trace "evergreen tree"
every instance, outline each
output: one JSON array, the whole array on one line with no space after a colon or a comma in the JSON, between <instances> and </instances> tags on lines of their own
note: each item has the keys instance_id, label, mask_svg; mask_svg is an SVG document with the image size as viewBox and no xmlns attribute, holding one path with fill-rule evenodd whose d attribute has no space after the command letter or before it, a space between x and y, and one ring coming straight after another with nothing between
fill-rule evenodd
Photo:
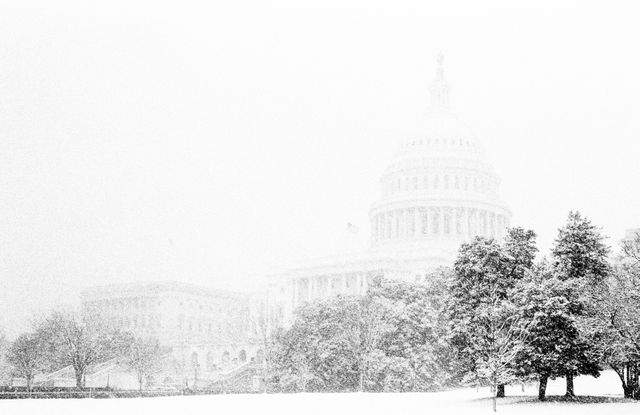
<instances>
[{"instance_id":1,"label":"evergreen tree","mask_svg":"<svg viewBox=\"0 0 640 415\"><path fill-rule=\"evenodd\" d=\"M579 327L590 328L588 324L581 325L581 321L592 319L598 312L597 303L593 299L599 296L604 288L604 282L611 270L607 261L608 249L604 242L604 238L599 231L588 219L584 218L577 212L570 212L566 225L560 230L552 250L552 256L554 271L557 278L567 282L567 301L576 305L571 310L571 316L575 318L575 325L576 331ZM603 334L590 330L581 332L581 337L562 350L558 361L566 379L566 397L575 397L573 382L574 377L581 374L599 375L599 362L602 356L597 346L597 340Z\"/></svg>"},{"instance_id":2,"label":"evergreen tree","mask_svg":"<svg viewBox=\"0 0 640 415\"><path fill-rule=\"evenodd\" d=\"M519 311L528 323L530 333L516 358L515 365L517 375L522 378L533 378L539 381L538 400L545 400L547 381L566 374L566 368L574 364L573 356L587 355L589 344L580 335L574 314L583 308L572 294L575 290L575 281L559 279L552 265L545 261L534 267L527 277L521 280L514 292L513 301L518 305ZM583 364L584 359L578 361L582 373L597 375L597 366ZM587 359L586 363L592 362Z\"/></svg>"}]
</instances>

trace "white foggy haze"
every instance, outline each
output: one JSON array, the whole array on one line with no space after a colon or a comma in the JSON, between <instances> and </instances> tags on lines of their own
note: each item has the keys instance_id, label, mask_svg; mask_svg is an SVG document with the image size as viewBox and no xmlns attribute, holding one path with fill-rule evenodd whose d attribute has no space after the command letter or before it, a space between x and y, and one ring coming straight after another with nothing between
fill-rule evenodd
<instances>
[{"instance_id":1,"label":"white foggy haze","mask_svg":"<svg viewBox=\"0 0 640 415\"><path fill-rule=\"evenodd\" d=\"M400 142L428 107L428 86L434 76L437 52L443 51L445 75L452 87L452 106L481 139L501 182L500 194L513 213L511 224L535 229L544 255L570 210L579 210L601 227L615 248L627 228L640 227L640 69L638 12L631 1L621 8L602 2L536 2L528 8L514 8L507 2L321 2L303 7L296 2L152 2L0 2L0 328L17 332L37 310L45 310L59 303L74 304L82 287L114 282L176 280L220 288L256 289L266 276L298 260L366 248L369 234L368 208L379 196L379 178ZM361 228L357 236L346 231L348 221Z\"/></svg>"}]
</instances>

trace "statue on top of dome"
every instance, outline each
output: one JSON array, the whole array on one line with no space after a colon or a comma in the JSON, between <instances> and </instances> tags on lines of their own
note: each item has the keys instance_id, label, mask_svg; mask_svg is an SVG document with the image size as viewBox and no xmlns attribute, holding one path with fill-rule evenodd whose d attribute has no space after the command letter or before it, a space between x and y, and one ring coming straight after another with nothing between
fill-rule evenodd
<instances>
[{"instance_id":1,"label":"statue on top of dome","mask_svg":"<svg viewBox=\"0 0 640 415\"><path fill-rule=\"evenodd\" d=\"M435 80L430 84L431 104L432 109L449 109L449 86L444 77L444 71L443 67L444 57L443 53L439 52L437 56L437 62L438 66L436 72Z\"/></svg>"}]
</instances>

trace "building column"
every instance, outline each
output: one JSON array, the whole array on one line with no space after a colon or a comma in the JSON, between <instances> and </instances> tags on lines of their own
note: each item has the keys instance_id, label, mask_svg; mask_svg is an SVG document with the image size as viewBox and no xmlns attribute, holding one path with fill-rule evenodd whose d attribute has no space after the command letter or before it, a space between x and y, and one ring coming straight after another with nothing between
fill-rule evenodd
<instances>
[{"instance_id":1,"label":"building column","mask_svg":"<svg viewBox=\"0 0 640 415\"><path fill-rule=\"evenodd\" d=\"M420 231L422 236L428 237L431 231L432 227L430 225L429 227L430 213L429 215L430 210L429 208L425 208L421 210L421 227Z\"/></svg>"},{"instance_id":2,"label":"building column","mask_svg":"<svg viewBox=\"0 0 640 415\"><path fill-rule=\"evenodd\" d=\"M410 238L411 236L411 218L409 209L404 209L403 211L403 215L405 224L405 228L404 239L406 240Z\"/></svg>"},{"instance_id":3,"label":"building column","mask_svg":"<svg viewBox=\"0 0 640 415\"><path fill-rule=\"evenodd\" d=\"M468 239L469 235L468 226L468 209L466 208L462 208L461 223L462 235L464 239Z\"/></svg>"},{"instance_id":4,"label":"building column","mask_svg":"<svg viewBox=\"0 0 640 415\"><path fill-rule=\"evenodd\" d=\"M442 236L446 235L445 234L445 227L444 229L445 221L444 222L445 209L442 207L440 207L439 210L439 234Z\"/></svg>"},{"instance_id":5,"label":"building column","mask_svg":"<svg viewBox=\"0 0 640 415\"><path fill-rule=\"evenodd\" d=\"M378 240L378 236L379 224L378 217L376 214L373 219L373 223L372 238L374 242L377 242Z\"/></svg>"},{"instance_id":6,"label":"building column","mask_svg":"<svg viewBox=\"0 0 640 415\"><path fill-rule=\"evenodd\" d=\"M469 209L469 228L470 226L469 233L469 237L474 237L477 235L476 226L476 222L475 209Z\"/></svg>"},{"instance_id":7,"label":"building column","mask_svg":"<svg viewBox=\"0 0 640 415\"><path fill-rule=\"evenodd\" d=\"M429 214L431 217L430 224L431 222L430 235L436 237L437 236L439 231L438 224L438 212L437 208L433 207L429 209Z\"/></svg>"},{"instance_id":8,"label":"building column","mask_svg":"<svg viewBox=\"0 0 640 415\"><path fill-rule=\"evenodd\" d=\"M292 290L293 308L295 309L297 305L297 298L296 279L294 278L292 278L291 282L292 286Z\"/></svg>"},{"instance_id":9,"label":"building column","mask_svg":"<svg viewBox=\"0 0 640 415\"><path fill-rule=\"evenodd\" d=\"M491 216L491 235L493 238L497 238L497 234L496 217L495 213L492 213Z\"/></svg>"},{"instance_id":10,"label":"building column","mask_svg":"<svg viewBox=\"0 0 640 415\"><path fill-rule=\"evenodd\" d=\"M479 212L478 209L474 209L473 212L473 224L474 230L473 228L474 236L479 236L480 234L479 216Z\"/></svg>"},{"instance_id":11,"label":"building column","mask_svg":"<svg viewBox=\"0 0 640 415\"><path fill-rule=\"evenodd\" d=\"M388 212L384 214L385 229L385 239L388 240L391 238L392 225L391 220L391 216L390 212Z\"/></svg>"},{"instance_id":12,"label":"building column","mask_svg":"<svg viewBox=\"0 0 640 415\"><path fill-rule=\"evenodd\" d=\"M414 231L414 238L420 238L422 235L422 229L421 212L420 208L416 207L415 209L414 207L414 226L415 224Z\"/></svg>"},{"instance_id":13,"label":"building column","mask_svg":"<svg viewBox=\"0 0 640 415\"><path fill-rule=\"evenodd\" d=\"M445 231L445 235L450 236L455 234L455 231L453 225L453 219L454 213L453 209L449 207L445 207L444 210L445 214L444 217Z\"/></svg>"},{"instance_id":14,"label":"building column","mask_svg":"<svg viewBox=\"0 0 640 415\"><path fill-rule=\"evenodd\" d=\"M487 237L488 233L488 221L486 209L481 212L482 224L482 233L484 237Z\"/></svg>"},{"instance_id":15,"label":"building column","mask_svg":"<svg viewBox=\"0 0 640 415\"><path fill-rule=\"evenodd\" d=\"M397 225L396 212L395 210L390 212L391 218L391 239L395 239L397 234Z\"/></svg>"}]
</instances>

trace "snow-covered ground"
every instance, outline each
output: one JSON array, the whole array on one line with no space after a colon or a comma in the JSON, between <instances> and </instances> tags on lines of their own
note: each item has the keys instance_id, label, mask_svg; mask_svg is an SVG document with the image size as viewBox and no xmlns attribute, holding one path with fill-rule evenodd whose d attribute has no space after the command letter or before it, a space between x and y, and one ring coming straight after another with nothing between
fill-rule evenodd
<instances>
[{"instance_id":1,"label":"snow-covered ground","mask_svg":"<svg viewBox=\"0 0 640 415\"><path fill-rule=\"evenodd\" d=\"M365 394L361 393L343 394L231 395L169 397L164 398L51 400L10 400L0 401L0 414L54 414L75 415L112 414L116 415L133 414L139 415L150 414L247 414L251 413L262 414L298 415L317 414L330 415L347 414L382 414L386 415L419 414L448 414L491 413L491 403L487 387L479 390L470 388L437 393L384 394ZM498 413L503 414L585 415L594 414L640 414L640 403L622 399L619 380L613 372L605 372L600 378L580 377L576 379L576 393L582 396L586 395L601 397L597 403L537 402L535 398L537 390L535 385L526 386L524 394L520 385L507 387L508 398L499 400ZM548 389L549 395L562 395L564 391L564 380L551 381Z\"/></svg>"}]
</instances>

